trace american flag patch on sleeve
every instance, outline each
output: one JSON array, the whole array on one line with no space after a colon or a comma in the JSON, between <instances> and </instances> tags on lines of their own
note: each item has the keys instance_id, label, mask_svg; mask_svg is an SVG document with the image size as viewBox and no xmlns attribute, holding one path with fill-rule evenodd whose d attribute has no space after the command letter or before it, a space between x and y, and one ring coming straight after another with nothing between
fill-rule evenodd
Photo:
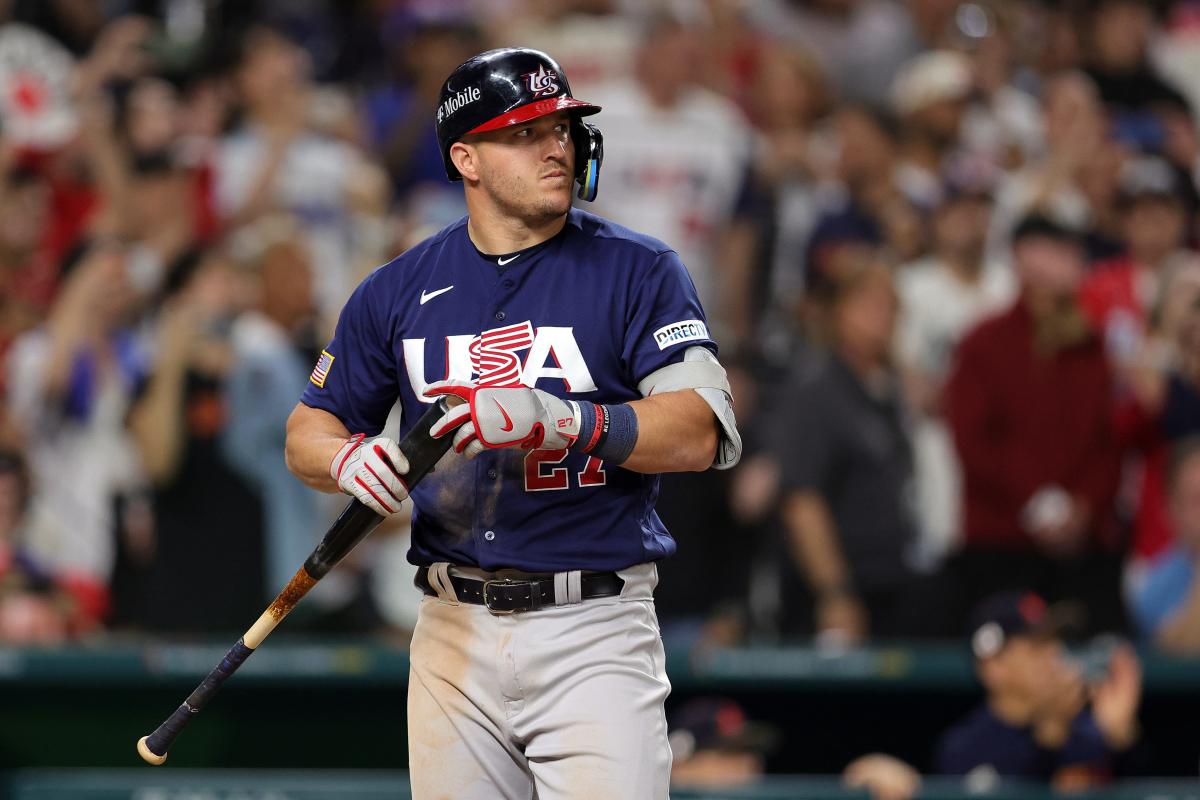
<instances>
[{"instance_id":1,"label":"american flag patch on sleeve","mask_svg":"<svg viewBox=\"0 0 1200 800\"><path fill-rule=\"evenodd\" d=\"M326 379L335 357L323 350L310 376L310 381L320 388L323 388Z\"/></svg>"}]
</instances>

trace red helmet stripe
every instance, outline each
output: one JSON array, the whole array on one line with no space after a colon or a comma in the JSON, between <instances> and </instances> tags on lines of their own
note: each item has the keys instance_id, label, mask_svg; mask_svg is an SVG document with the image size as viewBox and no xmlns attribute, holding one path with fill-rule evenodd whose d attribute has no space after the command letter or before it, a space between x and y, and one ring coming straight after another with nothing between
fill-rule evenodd
<instances>
[{"instance_id":1,"label":"red helmet stripe","mask_svg":"<svg viewBox=\"0 0 1200 800\"><path fill-rule=\"evenodd\" d=\"M581 109L584 116L600 112L601 107L566 96L560 96L525 104L499 115L467 132L471 134L495 130L525 122L560 110L571 109Z\"/></svg>"}]
</instances>

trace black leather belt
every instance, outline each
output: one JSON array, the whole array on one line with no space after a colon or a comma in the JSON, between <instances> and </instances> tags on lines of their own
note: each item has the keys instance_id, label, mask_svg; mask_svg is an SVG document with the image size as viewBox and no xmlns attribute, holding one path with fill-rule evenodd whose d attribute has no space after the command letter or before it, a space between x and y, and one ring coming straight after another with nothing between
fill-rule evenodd
<instances>
[{"instance_id":1,"label":"black leather belt","mask_svg":"<svg viewBox=\"0 0 1200 800\"><path fill-rule=\"evenodd\" d=\"M537 578L505 578L483 579L451 575L447 576L460 602L483 605L495 614L507 614L531 611L555 605L555 580L553 576ZM581 576L581 600L619 595L625 582L614 572L584 572ZM437 592L429 582L427 567L419 567L414 582L427 595L436 596Z\"/></svg>"}]
</instances>

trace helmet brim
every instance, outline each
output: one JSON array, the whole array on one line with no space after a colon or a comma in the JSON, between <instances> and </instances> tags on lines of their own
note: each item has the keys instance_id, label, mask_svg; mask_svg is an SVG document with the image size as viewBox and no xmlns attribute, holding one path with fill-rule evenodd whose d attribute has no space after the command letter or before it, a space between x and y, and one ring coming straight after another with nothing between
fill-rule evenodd
<instances>
[{"instance_id":1,"label":"helmet brim","mask_svg":"<svg viewBox=\"0 0 1200 800\"><path fill-rule=\"evenodd\" d=\"M525 104L499 115L468 131L467 134L473 134L496 130L515 125L561 110L573 110L581 116L588 116L599 112L601 107L567 96L559 96Z\"/></svg>"}]
</instances>

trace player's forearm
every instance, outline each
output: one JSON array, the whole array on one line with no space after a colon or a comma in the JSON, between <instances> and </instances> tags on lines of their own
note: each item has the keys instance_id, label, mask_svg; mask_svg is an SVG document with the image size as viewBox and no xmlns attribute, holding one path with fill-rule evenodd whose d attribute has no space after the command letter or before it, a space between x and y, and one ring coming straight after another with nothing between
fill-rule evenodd
<instances>
[{"instance_id":1,"label":"player's forearm","mask_svg":"<svg viewBox=\"0 0 1200 800\"><path fill-rule=\"evenodd\" d=\"M299 403L288 418L285 456L288 469L308 486L320 491L333 493L341 490L332 477L329 469L332 458L345 443L350 433L337 417L325 411Z\"/></svg>"},{"instance_id":2,"label":"player's forearm","mask_svg":"<svg viewBox=\"0 0 1200 800\"><path fill-rule=\"evenodd\" d=\"M637 417L637 440L633 450L621 466L634 472L649 473L703 471L712 465L718 442L718 422L710 406L695 391L688 389L644 398L630 403Z\"/></svg>"}]
</instances>

